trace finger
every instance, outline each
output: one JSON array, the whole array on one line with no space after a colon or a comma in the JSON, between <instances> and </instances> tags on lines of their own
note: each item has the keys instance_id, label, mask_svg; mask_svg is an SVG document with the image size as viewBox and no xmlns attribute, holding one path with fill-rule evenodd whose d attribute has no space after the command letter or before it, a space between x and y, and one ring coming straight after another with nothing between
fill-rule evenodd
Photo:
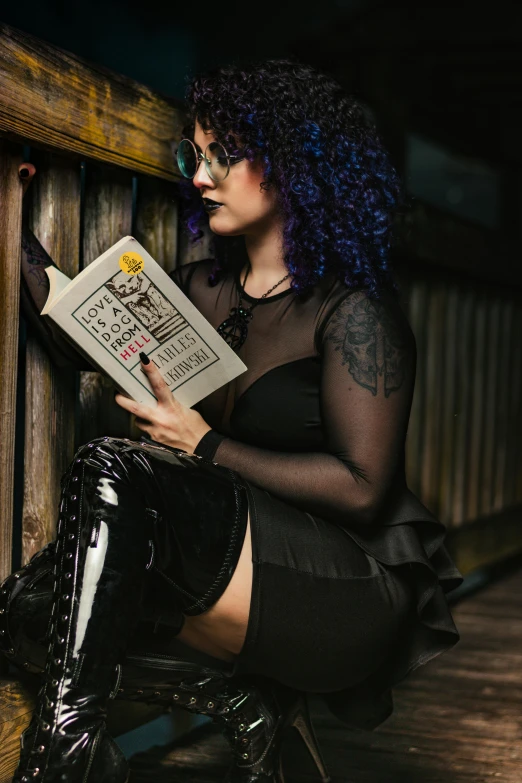
<instances>
[{"instance_id":1,"label":"finger","mask_svg":"<svg viewBox=\"0 0 522 783\"><path fill-rule=\"evenodd\" d=\"M142 419L146 420L150 423L152 419L153 411L150 407L139 403L119 393L115 393L115 402L130 413Z\"/></svg>"},{"instance_id":2,"label":"finger","mask_svg":"<svg viewBox=\"0 0 522 783\"><path fill-rule=\"evenodd\" d=\"M19 165L18 172L19 176L22 181L22 192L23 196L24 196L36 172L36 169L34 165L30 163L25 162Z\"/></svg>"},{"instance_id":3,"label":"finger","mask_svg":"<svg viewBox=\"0 0 522 783\"><path fill-rule=\"evenodd\" d=\"M142 368L147 376L153 391L159 403L165 403L170 404L173 398L173 397L163 377L154 363L149 358L146 353L140 351L140 357Z\"/></svg>"}]
</instances>

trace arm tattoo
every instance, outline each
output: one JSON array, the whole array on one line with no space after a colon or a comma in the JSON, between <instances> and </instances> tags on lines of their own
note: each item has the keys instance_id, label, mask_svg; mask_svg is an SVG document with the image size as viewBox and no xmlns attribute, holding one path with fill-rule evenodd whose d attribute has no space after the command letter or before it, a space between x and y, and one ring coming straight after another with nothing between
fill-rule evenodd
<instances>
[{"instance_id":1,"label":"arm tattoo","mask_svg":"<svg viewBox=\"0 0 522 783\"><path fill-rule=\"evenodd\" d=\"M366 296L354 302L351 295L345 298L333 316L325 338L336 344L335 350L341 352L343 366L347 363L349 373L359 385L370 390L375 397L383 388L385 397L389 397L392 392L400 389L404 381L406 363L408 355L406 342L397 324L380 300L370 300Z\"/></svg>"}]
</instances>

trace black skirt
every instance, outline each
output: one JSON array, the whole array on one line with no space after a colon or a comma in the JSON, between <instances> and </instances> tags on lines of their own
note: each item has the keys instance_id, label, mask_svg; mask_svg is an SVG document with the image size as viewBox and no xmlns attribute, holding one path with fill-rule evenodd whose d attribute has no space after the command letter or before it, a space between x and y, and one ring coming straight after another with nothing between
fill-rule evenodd
<instances>
[{"instance_id":1,"label":"black skirt","mask_svg":"<svg viewBox=\"0 0 522 783\"><path fill-rule=\"evenodd\" d=\"M391 689L411 671L453 646L460 639L444 595L463 581L443 544L445 529L409 490L398 493L383 514L382 524L357 530L347 529L302 511L245 481L249 497L253 564L253 583L249 621L244 646L234 665L235 675L257 674L271 677L300 690L322 694L333 714L353 727L373 729L390 715L393 709Z\"/></svg>"}]
</instances>

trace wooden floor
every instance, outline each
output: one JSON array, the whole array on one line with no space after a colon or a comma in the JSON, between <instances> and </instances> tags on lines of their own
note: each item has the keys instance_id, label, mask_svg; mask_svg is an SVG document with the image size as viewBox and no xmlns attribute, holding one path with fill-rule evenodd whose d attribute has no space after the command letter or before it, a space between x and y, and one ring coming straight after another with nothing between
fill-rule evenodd
<instances>
[{"instance_id":1,"label":"wooden floor","mask_svg":"<svg viewBox=\"0 0 522 783\"><path fill-rule=\"evenodd\" d=\"M416 672L396 689L394 714L374 732L352 733L319 703L314 706L314 725L334 783L493 783L520 783L522 779L522 569L463 600L452 609L463 639L455 648ZM222 779L229 757L223 738L209 725L172 748L163 748L135 755L132 760L132 783L213 783ZM284 750L288 781L312 781L317 779L296 733Z\"/></svg>"}]
</instances>

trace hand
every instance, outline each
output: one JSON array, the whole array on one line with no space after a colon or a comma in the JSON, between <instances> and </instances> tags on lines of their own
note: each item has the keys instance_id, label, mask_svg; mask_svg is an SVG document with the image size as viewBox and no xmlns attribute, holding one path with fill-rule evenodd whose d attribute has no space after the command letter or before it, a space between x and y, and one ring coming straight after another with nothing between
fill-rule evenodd
<instances>
[{"instance_id":1,"label":"hand","mask_svg":"<svg viewBox=\"0 0 522 783\"><path fill-rule=\"evenodd\" d=\"M148 365L144 362L142 357L148 358L145 353L140 354L142 370L147 375L150 385L158 403L156 409L134 401L119 393L115 393L115 399L118 405L136 416L136 425L154 440L169 446L192 453L201 439L211 428L204 420L199 413L187 407L175 399L154 363L150 359Z\"/></svg>"}]
</instances>

